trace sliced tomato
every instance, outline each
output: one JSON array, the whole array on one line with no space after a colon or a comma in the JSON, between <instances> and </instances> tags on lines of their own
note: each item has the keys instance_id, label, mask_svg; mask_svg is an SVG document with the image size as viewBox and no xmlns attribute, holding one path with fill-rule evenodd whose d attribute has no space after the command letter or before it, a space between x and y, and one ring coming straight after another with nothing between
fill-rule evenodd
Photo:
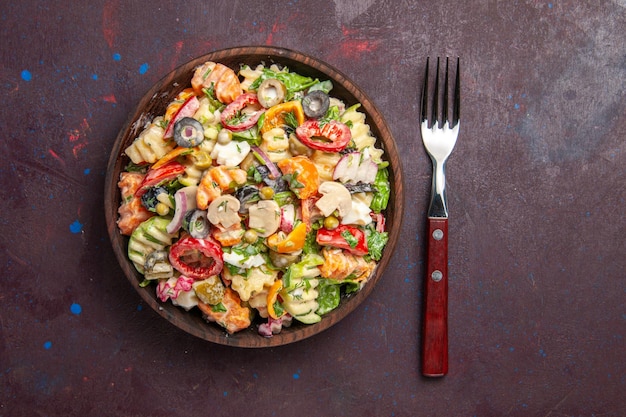
<instances>
[{"instance_id":1,"label":"sliced tomato","mask_svg":"<svg viewBox=\"0 0 626 417\"><path fill-rule=\"evenodd\" d=\"M179 240L171 246L169 254L169 260L172 266L182 274L197 280L201 280L220 273L223 268L223 252L219 243L209 237L202 239L194 238L187 235Z\"/></svg>"},{"instance_id":2,"label":"sliced tomato","mask_svg":"<svg viewBox=\"0 0 626 417\"><path fill-rule=\"evenodd\" d=\"M185 166L176 161L171 161L155 169L150 169L144 178L141 184L135 193L135 197L141 197L149 188L166 181L170 181L174 179L185 172Z\"/></svg>"},{"instance_id":3,"label":"sliced tomato","mask_svg":"<svg viewBox=\"0 0 626 417\"><path fill-rule=\"evenodd\" d=\"M324 228L318 229L316 237L316 242L323 246L329 246L345 250L357 256L365 256L368 252L367 239L365 233L360 229L356 227L348 225L340 225L335 229L331 230Z\"/></svg>"},{"instance_id":4,"label":"sliced tomato","mask_svg":"<svg viewBox=\"0 0 626 417\"><path fill-rule=\"evenodd\" d=\"M351 132L349 128L346 124L332 120L322 124L316 119L309 119L296 129L296 135L301 142L312 149L319 150L326 152L338 152L346 148L351 140Z\"/></svg>"},{"instance_id":5,"label":"sliced tomato","mask_svg":"<svg viewBox=\"0 0 626 417\"><path fill-rule=\"evenodd\" d=\"M224 127L231 131L237 132L247 130L254 126L260 117L264 113L264 109L260 106L257 95L253 93L247 93L239 95L232 103L227 106L221 114L221 121ZM259 110L253 111L249 113L243 112L246 107L258 105Z\"/></svg>"}]
</instances>

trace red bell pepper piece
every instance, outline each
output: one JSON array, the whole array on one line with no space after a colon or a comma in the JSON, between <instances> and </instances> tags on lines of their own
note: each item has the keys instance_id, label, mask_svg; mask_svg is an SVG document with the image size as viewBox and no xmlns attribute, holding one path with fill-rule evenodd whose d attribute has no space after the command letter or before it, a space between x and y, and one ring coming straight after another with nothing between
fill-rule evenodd
<instances>
[{"instance_id":1,"label":"red bell pepper piece","mask_svg":"<svg viewBox=\"0 0 626 417\"><path fill-rule=\"evenodd\" d=\"M250 129L255 125L265 110L260 107L259 101L257 95L253 93L246 93L240 95L231 103L225 108L221 114L221 122L224 127L231 131L238 132ZM250 113L242 113L242 111L246 106L259 105L260 110L254 111Z\"/></svg>"},{"instance_id":2,"label":"red bell pepper piece","mask_svg":"<svg viewBox=\"0 0 626 417\"><path fill-rule=\"evenodd\" d=\"M170 181L174 179L185 172L185 167L177 161L173 161L161 166L157 169L150 169L147 173L139 187L135 193L135 197L141 197L148 189L165 181Z\"/></svg>"},{"instance_id":3,"label":"red bell pepper piece","mask_svg":"<svg viewBox=\"0 0 626 417\"><path fill-rule=\"evenodd\" d=\"M335 229L331 230L324 228L318 229L316 237L316 242L323 246L329 246L345 250L357 256L365 256L368 252L367 239L365 233L360 229L356 227L348 225L340 225Z\"/></svg>"},{"instance_id":4,"label":"red bell pepper piece","mask_svg":"<svg viewBox=\"0 0 626 417\"><path fill-rule=\"evenodd\" d=\"M221 273L223 266L223 251L221 245L209 237L201 239L195 238L187 235L171 245L169 255L169 260L172 266L182 274L188 277L198 280L202 280Z\"/></svg>"},{"instance_id":5,"label":"red bell pepper piece","mask_svg":"<svg viewBox=\"0 0 626 417\"><path fill-rule=\"evenodd\" d=\"M346 148L351 140L351 132L349 128L346 124L333 120L320 125L319 120L315 119L309 119L301 125L296 128L296 135L301 142L310 148L327 152L338 152Z\"/></svg>"},{"instance_id":6,"label":"red bell pepper piece","mask_svg":"<svg viewBox=\"0 0 626 417\"><path fill-rule=\"evenodd\" d=\"M192 95L182 104L178 110L171 119L165 131L164 136L165 139L172 137L175 123L179 120L184 117L192 117L198 109L200 105L198 98L194 95Z\"/></svg>"}]
</instances>

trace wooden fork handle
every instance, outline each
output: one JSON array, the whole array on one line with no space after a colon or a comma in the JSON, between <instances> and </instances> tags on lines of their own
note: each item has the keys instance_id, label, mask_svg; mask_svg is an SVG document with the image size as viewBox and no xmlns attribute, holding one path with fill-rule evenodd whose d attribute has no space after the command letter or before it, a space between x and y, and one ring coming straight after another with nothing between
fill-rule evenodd
<instances>
[{"instance_id":1,"label":"wooden fork handle","mask_svg":"<svg viewBox=\"0 0 626 417\"><path fill-rule=\"evenodd\" d=\"M427 262L424 292L425 307L423 323L422 348L422 375L432 377L438 377L446 375L448 371L448 279L448 219L430 217L428 221Z\"/></svg>"}]
</instances>

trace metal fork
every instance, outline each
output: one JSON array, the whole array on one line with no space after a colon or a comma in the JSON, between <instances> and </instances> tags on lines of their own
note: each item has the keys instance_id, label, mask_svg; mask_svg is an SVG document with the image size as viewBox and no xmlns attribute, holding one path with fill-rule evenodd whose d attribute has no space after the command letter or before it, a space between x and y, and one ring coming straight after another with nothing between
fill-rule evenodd
<instances>
[{"instance_id":1,"label":"metal fork","mask_svg":"<svg viewBox=\"0 0 626 417\"><path fill-rule=\"evenodd\" d=\"M426 277L424 297L425 303L422 344L422 375L432 377L444 376L448 371L448 220L448 208L446 196L445 164L455 145L459 133L460 109L460 61L458 57L452 109L452 118L448 117L449 96L448 79L448 57L445 66L445 77L443 91L439 91L439 77L440 69L438 57L432 101L428 96L429 75L428 77L429 58L426 65L425 78L422 93L421 126L421 134L424 146L432 161L433 169L431 198L428 213L428 223ZM443 98L441 109L438 102L441 94ZM429 113L428 104L430 100L432 104Z\"/></svg>"}]
</instances>

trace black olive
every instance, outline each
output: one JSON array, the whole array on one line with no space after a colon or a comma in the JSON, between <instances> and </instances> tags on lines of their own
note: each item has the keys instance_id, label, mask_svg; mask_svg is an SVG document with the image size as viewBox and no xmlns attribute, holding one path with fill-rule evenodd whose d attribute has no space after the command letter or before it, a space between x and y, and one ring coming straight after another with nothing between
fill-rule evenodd
<instances>
[{"instance_id":1,"label":"black olive","mask_svg":"<svg viewBox=\"0 0 626 417\"><path fill-rule=\"evenodd\" d=\"M257 172L260 174L263 181L266 185L271 187L275 192L280 192L285 191L289 189L289 183L282 176L278 178L274 179L270 178L270 171L268 167L264 165L260 165L256 167Z\"/></svg>"},{"instance_id":2,"label":"black olive","mask_svg":"<svg viewBox=\"0 0 626 417\"><path fill-rule=\"evenodd\" d=\"M303 110L306 116L310 118L319 118L324 116L329 109L330 101L329 96L324 92L320 90L316 90L308 93L302 100L302 104Z\"/></svg>"},{"instance_id":3,"label":"black olive","mask_svg":"<svg viewBox=\"0 0 626 417\"><path fill-rule=\"evenodd\" d=\"M371 184L367 184L362 182L358 182L357 184L347 183L343 185L348 189L351 194L365 192L374 192L374 193L378 192L377 188Z\"/></svg>"},{"instance_id":4,"label":"black olive","mask_svg":"<svg viewBox=\"0 0 626 417\"><path fill-rule=\"evenodd\" d=\"M259 190L257 187L250 185L246 185L239 188L235 191L234 195L240 202L240 207L239 212L243 213L247 212L247 203L250 202L256 201L260 198L259 195Z\"/></svg>"},{"instance_id":5,"label":"black olive","mask_svg":"<svg viewBox=\"0 0 626 417\"><path fill-rule=\"evenodd\" d=\"M144 207L150 211L156 212L156 207L159 203L158 196L163 193L167 195L169 194L166 188L160 186L156 186L148 189L141 197L141 202Z\"/></svg>"},{"instance_id":6,"label":"black olive","mask_svg":"<svg viewBox=\"0 0 626 417\"><path fill-rule=\"evenodd\" d=\"M189 232L192 237L197 238L204 238L208 235L210 226L207 217L207 212L203 210L192 210L186 213L183 220L183 229L188 232Z\"/></svg>"},{"instance_id":7,"label":"black olive","mask_svg":"<svg viewBox=\"0 0 626 417\"><path fill-rule=\"evenodd\" d=\"M193 147L199 145L204 139L204 130L202 124L192 117L183 117L174 124L174 139L179 146L186 147Z\"/></svg>"}]
</instances>

